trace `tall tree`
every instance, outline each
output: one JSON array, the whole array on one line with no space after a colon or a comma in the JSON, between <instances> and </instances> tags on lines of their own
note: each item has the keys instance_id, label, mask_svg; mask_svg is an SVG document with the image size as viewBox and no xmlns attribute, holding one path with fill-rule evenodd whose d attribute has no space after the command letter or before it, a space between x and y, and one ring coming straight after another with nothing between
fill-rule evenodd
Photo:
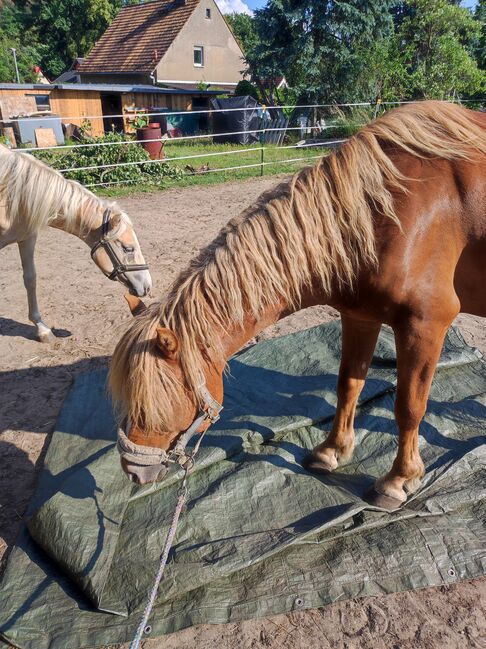
<instances>
[{"instance_id":1,"label":"tall tree","mask_svg":"<svg viewBox=\"0 0 486 649\"><path fill-rule=\"evenodd\" d=\"M456 94L462 95L476 92L484 82L484 75L479 71L476 63L468 50L469 45L479 36L480 26L468 9L460 7L457 3L446 0L409 0L409 5L415 9L414 15L406 18L397 34L398 42L404 44L401 50L404 62L410 72L410 81L409 94L413 97L450 98Z\"/></svg>"},{"instance_id":2,"label":"tall tree","mask_svg":"<svg viewBox=\"0 0 486 649\"><path fill-rule=\"evenodd\" d=\"M479 67L481 69L486 71L486 0L480 0L475 11L475 18L479 23L481 31L473 46L474 54Z\"/></svg>"},{"instance_id":3,"label":"tall tree","mask_svg":"<svg viewBox=\"0 0 486 649\"><path fill-rule=\"evenodd\" d=\"M258 36L253 17L247 14L237 13L225 14L225 18L234 33L235 37L243 51L246 54L253 51L258 42Z\"/></svg>"},{"instance_id":4,"label":"tall tree","mask_svg":"<svg viewBox=\"0 0 486 649\"><path fill-rule=\"evenodd\" d=\"M480 23L467 8L461 8L459 0L409 0L394 6L395 32L392 37L376 43L374 48L366 53L369 86L374 89L374 94L386 100L395 100L421 98L432 98L445 99L457 96L474 96L485 88L485 75L479 70L472 54L480 32Z\"/></svg>"},{"instance_id":5,"label":"tall tree","mask_svg":"<svg viewBox=\"0 0 486 649\"><path fill-rule=\"evenodd\" d=\"M17 81L12 48L15 48L20 80L22 82L30 82L35 80L34 66L40 63L42 47L35 43L35 37L30 33L26 34L23 24L23 17L19 8L12 2L6 0L0 4L0 82L13 82Z\"/></svg>"},{"instance_id":6,"label":"tall tree","mask_svg":"<svg viewBox=\"0 0 486 649\"><path fill-rule=\"evenodd\" d=\"M364 69L363 50L370 47L374 41L390 33L392 22L389 11L393 0L352 0L336 2L332 0L270 0L264 8L255 12L255 24L260 41L252 51L246 54L252 76L270 81L283 73L301 101L349 101L356 97L356 83Z\"/></svg>"},{"instance_id":7,"label":"tall tree","mask_svg":"<svg viewBox=\"0 0 486 649\"><path fill-rule=\"evenodd\" d=\"M121 7L127 4L139 4L136 0L127 2L122 0L24 0L23 5L26 26L37 34L38 41L43 43L44 49L41 64L44 70L53 77L57 76L67 69L76 57L85 56L107 28Z\"/></svg>"}]
</instances>

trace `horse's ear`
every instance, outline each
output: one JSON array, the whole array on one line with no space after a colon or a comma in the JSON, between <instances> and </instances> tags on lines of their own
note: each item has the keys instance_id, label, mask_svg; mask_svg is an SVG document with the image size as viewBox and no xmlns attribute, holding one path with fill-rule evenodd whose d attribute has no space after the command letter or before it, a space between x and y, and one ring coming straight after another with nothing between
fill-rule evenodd
<instances>
[{"instance_id":1,"label":"horse's ear","mask_svg":"<svg viewBox=\"0 0 486 649\"><path fill-rule=\"evenodd\" d=\"M137 316L144 312L147 308L143 301L139 298L128 293L124 296L129 306L131 312L133 316Z\"/></svg>"},{"instance_id":2,"label":"horse's ear","mask_svg":"<svg viewBox=\"0 0 486 649\"><path fill-rule=\"evenodd\" d=\"M175 333L169 329L158 326L157 331L157 344L164 357L170 360L174 360L177 358L179 349L179 342L177 337Z\"/></svg>"}]
</instances>

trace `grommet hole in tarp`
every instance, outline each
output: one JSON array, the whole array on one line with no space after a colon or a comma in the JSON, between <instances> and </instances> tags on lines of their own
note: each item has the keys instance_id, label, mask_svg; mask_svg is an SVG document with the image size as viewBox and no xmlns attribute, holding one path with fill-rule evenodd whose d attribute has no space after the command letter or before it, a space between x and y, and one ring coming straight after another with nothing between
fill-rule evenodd
<instances>
[{"instance_id":1,"label":"grommet hole in tarp","mask_svg":"<svg viewBox=\"0 0 486 649\"><path fill-rule=\"evenodd\" d=\"M304 605L304 601L302 598L298 597L294 600L294 604L296 608L302 608Z\"/></svg>"},{"instance_id":2,"label":"grommet hole in tarp","mask_svg":"<svg viewBox=\"0 0 486 649\"><path fill-rule=\"evenodd\" d=\"M151 625L147 625L144 629L144 633L145 635L149 635L152 631L152 627Z\"/></svg>"},{"instance_id":3,"label":"grommet hole in tarp","mask_svg":"<svg viewBox=\"0 0 486 649\"><path fill-rule=\"evenodd\" d=\"M451 567L450 569L449 567L448 574L449 576L454 577L456 573L455 574L455 570Z\"/></svg>"}]
</instances>

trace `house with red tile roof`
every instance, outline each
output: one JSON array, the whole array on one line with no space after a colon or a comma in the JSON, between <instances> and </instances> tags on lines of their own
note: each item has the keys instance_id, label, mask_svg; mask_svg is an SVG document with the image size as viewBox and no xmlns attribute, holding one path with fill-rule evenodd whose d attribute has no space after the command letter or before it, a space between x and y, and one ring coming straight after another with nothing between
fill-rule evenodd
<instances>
[{"instance_id":1,"label":"house with red tile roof","mask_svg":"<svg viewBox=\"0 0 486 649\"><path fill-rule=\"evenodd\" d=\"M241 49L214 0L153 0L139 5L127 6L123 8L79 67L78 72L83 83L103 83L162 84L176 88L195 89L206 83L209 88L216 86L228 90L234 89L241 78L245 66Z\"/></svg>"}]
</instances>

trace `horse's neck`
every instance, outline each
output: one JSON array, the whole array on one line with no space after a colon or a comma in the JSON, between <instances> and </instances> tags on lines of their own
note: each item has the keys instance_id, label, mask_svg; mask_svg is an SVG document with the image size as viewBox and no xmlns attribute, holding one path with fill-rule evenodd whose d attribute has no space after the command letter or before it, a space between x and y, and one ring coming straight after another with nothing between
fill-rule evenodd
<instances>
[{"instance_id":1,"label":"horse's neck","mask_svg":"<svg viewBox=\"0 0 486 649\"><path fill-rule=\"evenodd\" d=\"M99 233L102 223L102 207L94 210L97 212L89 217L89 222L87 221L84 210L79 209L72 215L68 218L63 214L59 214L56 218L49 222L49 226L53 227L74 235L81 239L91 246L99 239Z\"/></svg>"},{"instance_id":2,"label":"horse's neck","mask_svg":"<svg viewBox=\"0 0 486 649\"><path fill-rule=\"evenodd\" d=\"M244 321L243 326L232 329L222 335L224 353L227 360L243 347L249 341L269 326L276 323L279 319L291 313L286 304L283 303L267 308L257 320L252 316L247 316Z\"/></svg>"}]
</instances>

